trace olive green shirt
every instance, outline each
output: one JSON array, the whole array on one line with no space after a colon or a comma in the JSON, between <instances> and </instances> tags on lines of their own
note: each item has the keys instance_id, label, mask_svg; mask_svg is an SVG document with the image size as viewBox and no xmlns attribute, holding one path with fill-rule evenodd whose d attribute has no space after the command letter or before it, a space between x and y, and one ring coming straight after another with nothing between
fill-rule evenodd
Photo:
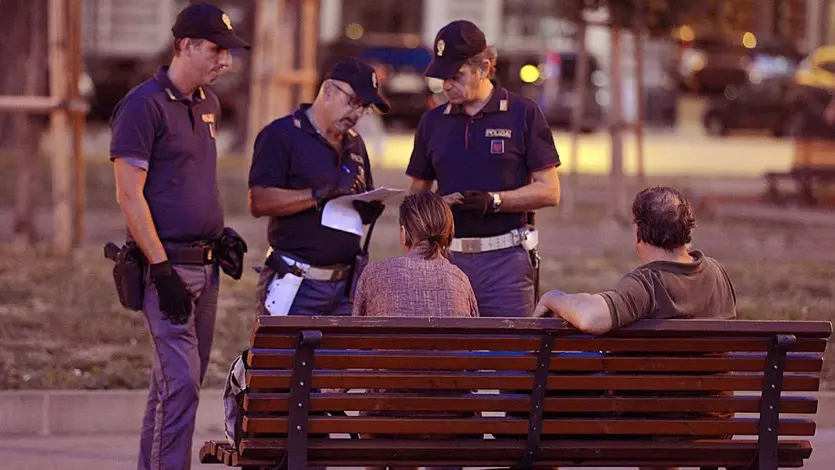
<instances>
[{"instance_id":1,"label":"olive green shirt","mask_svg":"<svg viewBox=\"0 0 835 470\"><path fill-rule=\"evenodd\" d=\"M615 287L601 293L609 308L614 328L624 327L636 321L647 318L660 319L732 319L736 317L736 298L734 288L728 275L716 260L706 256L697 249L688 253L694 258L693 263L683 263L667 261L654 261L641 266L622 277Z\"/></svg>"}]
</instances>

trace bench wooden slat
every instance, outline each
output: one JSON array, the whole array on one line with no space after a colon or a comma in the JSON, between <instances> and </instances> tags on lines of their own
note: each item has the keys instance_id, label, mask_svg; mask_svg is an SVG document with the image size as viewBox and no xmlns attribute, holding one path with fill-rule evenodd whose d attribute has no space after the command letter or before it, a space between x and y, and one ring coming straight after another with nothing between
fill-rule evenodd
<instances>
[{"instance_id":1,"label":"bench wooden slat","mask_svg":"<svg viewBox=\"0 0 835 470\"><path fill-rule=\"evenodd\" d=\"M482 352L404 351L396 352L390 351L322 350L315 353L315 367L319 369L378 369L401 370L517 370L534 371L537 366L537 357L533 353L511 352ZM606 356L596 357L575 357L556 354L551 358L549 370L553 372L595 372L599 371L616 372L762 372L765 367L765 353L759 355L749 354L735 354L718 357L661 357L643 356L621 357ZM294 350L275 350L253 349L248 356L248 366L257 369L292 369ZM818 355L791 354L787 357L785 372L819 372L824 360Z\"/></svg>"},{"instance_id":2,"label":"bench wooden slat","mask_svg":"<svg viewBox=\"0 0 835 470\"><path fill-rule=\"evenodd\" d=\"M425 396L417 394L354 393L348 394L329 394L313 393L310 404L310 411L429 411L452 412L530 412L530 397L523 394L504 394L498 395L476 394L440 396ZM759 413L761 400L758 396L710 397L546 397L543 409L547 412L580 412L584 413L613 412L625 412L644 413L653 412L682 413L686 412L699 413ZM244 409L249 413L276 413L287 412L289 408L289 393L247 393L244 399ZM810 397L782 397L780 404L780 413L813 414L817 413L817 400Z\"/></svg>"},{"instance_id":3,"label":"bench wooden slat","mask_svg":"<svg viewBox=\"0 0 835 470\"><path fill-rule=\"evenodd\" d=\"M319 330L326 334L330 332L387 333L430 333L443 329L445 333L462 335L499 333L511 330L518 333L541 333L548 330L559 336L578 335L578 330L566 326L562 319L546 318L522 318L386 317L277 316L259 316L256 321L258 332L263 333L286 333L310 329ZM650 337L655 338L668 336L685 337L704 337L707 330L712 337L763 337L778 334L792 334L797 337L826 338L832 334L831 322L821 321L795 322L791 321L713 320L643 320L625 328L607 333L606 337Z\"/></svg>"},{"instance_id":4,"label":"bench wooden slat","mask_svg":"<svg viewBox=\"0 0 835 470\"><path fill-rule=\"evenodd\" d=\"M199 452L199 461L204 464L217 464L222 463L222 459L218 459L216 455L216 447L218 443L215 441L208 441L204 443Z\"/></svg>"},{"instance_id":5,"label":"bench wooden slat","mask_svg":"<svg viewBox=\"0 0 835 470\"><path fill-rule=\"evenodd\" d=\"M350 440L346 439L330 440L311 438L309 442L311 465L335 465L355 463L369 464L373 461L381 465L409 462L419 465L436 465L446 461L449 467L464 463L487 465L511 465L517 462L513 458L524 453L524 441L506 439L481 441L465 440L410 440L378 439ZM656 463L665 458L669 466L704 462L707 454L718 462L741 465L751 462L756 452L756 440L706 440L682 442L664 442L641 440L622 441L578 440L547 440L541 442L539 463L579 466L585 464L598 466L606 460L619 462L611 466L621 467L653 457ZM248 438L241 440L241 454L257 458L280 459L286 446L285 439ZM781 466L796 466L810 456L812 448L808 441L781 441L777 447ZM381 460L385 456L390 460Z\"/></svg>"},{"instance_id":6,"label":"bench wooden slat","mask_svg":"<svg viewBox=\"0 0 835 470\"><path fill-rule=\"evenodd\" d=\"M418 350L454 351L468 350L515 351L535 351L540 345L539 335L524 335L514 331L512 335L477 335L473 333L465 335L409 335L401 333L387 334L358 334L350 335L340 331L324 335L321 349ZM766 352L768 345L768 338L681 338L677 339L655 338L650 341L642 339L598 337L592 338L579 336L562 338L555 342L554 351L571 351L652 352L701 353ZM259 331L251 337L252 348L291 349L295 347L296 333L266 333ZM826 339L799 337L794 352L823 352L828 344Z\"/></svg>"},{"instance_id":7,"label":"bench wooden slat","mask_svg":"<svg viewBox=\"0 0 835 470\"><path fill-rule=\"evenodd\" d=\"M363 433L449 435L501 434L528 435L528 420L519 418L403 418L381 417L324 417L312 416L308 426L309 433ZM745 418L676 420L647 418L643 419L550 419L546 417L542 424L542 435L659 435L684 436L758 435L758 420ZM248 415L243 418L243 428L245 432L258 433L287 433L288 418L284 417L260 417ZM800 419L781 419L779 426L780 436L812 436L815 432L815 421Z\"/></svg>"},{"instance_id":8,"label":"bench wooden slat","mask_svg":"<svg viewBox=\"0 0 835 470\"><path fill-rule=\"evenodd\" d=\"M312 388L385 389L464 390L474 389L487 390L508 390L531 389L533 384L532 374L508 372L389 372L383 374L379 371L328 371L314 370ZM762 374L736 374L700 376L668 375L552 375L547 380L548 390L622 390L645 391L761 391L763 382ZM247 386L252 389L290 389L291 370L248 370L247 375ZM800 374L785 374L782 387L784 391L817 391L820 379L816 376Z\"/></svg>"}]
</instances>

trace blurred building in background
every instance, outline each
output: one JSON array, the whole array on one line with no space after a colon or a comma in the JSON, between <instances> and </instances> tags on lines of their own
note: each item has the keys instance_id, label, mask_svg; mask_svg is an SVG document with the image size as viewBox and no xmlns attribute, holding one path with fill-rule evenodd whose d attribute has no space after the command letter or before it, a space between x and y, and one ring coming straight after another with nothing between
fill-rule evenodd
<instances>
[{"instance_id":1,"label":"blurred building in background","mask_svg":"<svg viewBox=\"0 0 835 470\"><path fill-rule=\"evenodd\" d=\"M359 56L378 66L384 89L396 111L385 120L414 127L423 111L443 101L438 84L426 83L421 74L431 58L434 35L446 22L465 18L477 22L499 53L498 78L502 85L536 100L554 125L566 125L570 108L576 104L571 90L578 79L585 80L590 91L584 104L586 120L582 127L589 131L601 126L608 99L609 39L607 27L589 27L586 44L593 60L587 77L576 77L576 27L559 16L557 1L545 0L320 0L319 25L319 69L324 72L338 57ZM662 124L675 122L676 93L682 88L698 92L721 92L728 86L766 78L772 74L790 74L807 53L823 43L835 43L835 0L706 0L667 38L646 41L645 77L648 121ZM107 119L116 101L170 58L170 28L176 14L190 0L84 0L84 44L85 65L93 92L91 119ZM226 113L233 115L246 106L248 85L247 64L249 54L243 53L235 63L236 70L219 80L216 86ZM250 0L215 0L227 12L244 38L252 41L252 20L257 2ZM625 116L634 118L635 110L633 40L626 34L623 46ZM592 19L604 22L607 15L603 12Z\"/></svg>"}]
</instances>

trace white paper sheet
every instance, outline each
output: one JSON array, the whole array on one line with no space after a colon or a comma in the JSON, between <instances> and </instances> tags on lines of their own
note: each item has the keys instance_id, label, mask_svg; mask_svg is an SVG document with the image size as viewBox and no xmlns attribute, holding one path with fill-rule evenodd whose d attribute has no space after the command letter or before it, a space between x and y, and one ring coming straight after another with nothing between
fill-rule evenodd
<instances>
[{"instance_id":1,"label":"white paper sheet","mask_svg":"<svg viewBox=\"0 0 835 470\"><path fill-rule=\"evenodd\" d=\"M384 201L405 193L403 190L384 187L380 187L370 191L354 195L342 196L331 200L326 203L323 209L322 218L322 225L330 228L355 234L359 236L363 236L363 227L361 218L358 212L353 208L353 201L357 200L369 202L374 201Z\"/></svg>"}]
</instances>

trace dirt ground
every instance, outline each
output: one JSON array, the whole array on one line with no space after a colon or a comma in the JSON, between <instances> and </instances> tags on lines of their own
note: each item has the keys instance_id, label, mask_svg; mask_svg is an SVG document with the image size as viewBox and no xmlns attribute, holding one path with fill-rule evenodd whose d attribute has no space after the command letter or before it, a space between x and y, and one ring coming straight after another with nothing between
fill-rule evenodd
<instances>
[{"instance_id":1,"label":"dirt ground","mask_svg":"<svg viewBox=\"0 0 835 470\"><path fill-rule=\"evenodd\" d=\"M119 306L110 277L111 262L102 257L101 245L106 241L123 241L124 227L114 199L109 164L88 167L87 241L84 248L67 258L54 256L48 247L50 220L48 190L38 193L38 247L22 249L9 245L14 184L6 170L0 176L0 389L39 388L145 388L150 360L148 336L141 313L129 312ZM835 227L715 218L702 210L693 245L724 263L735 284L740 318L775 319L833 319L835 308ZM581 178L577 209L569 218L562 209L541 210L537 216L543 257L542 290L557 288L566 291L597 291L612 285L623 274L637 265L633 250L631 228L605 220L606 181L599 178ZM223 277L212 361L205 386L220 386L233 357L247 346L253 314L256 274L249 268L239 283ZM227 224L236 228L249 242L248 265L260 264L266 247L266 219L253 219L246 211L246 169L234 166L221 168L221 190L227 212ZM391 204L375 230L371 257L382 259L398 254L395 204ZM694 180L667 177L647 183L676 185L699 195L719 187L760 189L758 181ZM402 188L407 182L401 171L379 171L375 175L376 184ZM835 389L835 368L830 360L825 363L825 387ZM623 203L628 207L638 187L634 186ZM37 184L48 189L48 172ZM835 358L831 346L826 357Z\"/></svg>"}]
</instances>

